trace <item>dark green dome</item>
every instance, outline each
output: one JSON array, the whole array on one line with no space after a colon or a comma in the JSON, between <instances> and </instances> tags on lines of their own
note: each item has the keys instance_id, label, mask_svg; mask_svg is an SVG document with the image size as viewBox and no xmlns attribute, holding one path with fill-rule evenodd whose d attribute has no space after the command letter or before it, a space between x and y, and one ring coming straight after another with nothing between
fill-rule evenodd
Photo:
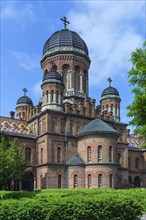
<instances>
[{"instance_id":1,"label":"dark green dome","mask_svg":"<svg viewBox=\"0 0 146 220\"><path fill-rule=\"evenodd\" d=\"M76 136L78 137L83 136L90 134L113 134L118 136L119 134L118 132L106 123L104 121L97 119L94 120L90 122L81 129L79 131Z\"/></svg>"},{"instance_id":2,"label":"dark green dome","mask_svg":"<svg viewBox=\"0 0 146 220\"><path fill-rule=\"evenodd\" d=\"M23 106L29 105L33 106L33 102L32 101L28 96L24 95L25 96L21 96L17 101L16 105L16 109L20 107L25 107Z\"/></svg>"},{"instance_id":3,"label":"dark green dome","mask_svg":"<svg viewBox=\"0 0 146 220\"><path fill-rule=\"evenodd\" d=\"M103 90L101 97L108 95L115 95L119 96L119 93L117 89L111 86L107 87L107 88Z\"/></svg>"},{"instance_id":4,"label":"dark green dome","mask_svg":"<svg viewBox=\"0 0 146 220\"><path fill-rule=\"evenodd\" d=\"M69 51L75 51L84 54L88 56L88 49L86 44L82 38L75 32L72 31L68 29L63 29L61 30L56 32L48 39L44 45L43 50L43 55L46 55L44 54L49 53L57 51L64 51L62 52Z\"/></svg>"},{"instance_id":5,"label":"dark green dome","mask_svg":"<svg viewBox=\"0 0 146 220\"><path fill-rule=\"evenodd\" d=\"M59 84L63 86L64 86L62 76L57 72L53 70L50 71L46 73L45 74L43 78L43 81L41 86L45 85L46 84Z\"/></svg>"}]
</instances>

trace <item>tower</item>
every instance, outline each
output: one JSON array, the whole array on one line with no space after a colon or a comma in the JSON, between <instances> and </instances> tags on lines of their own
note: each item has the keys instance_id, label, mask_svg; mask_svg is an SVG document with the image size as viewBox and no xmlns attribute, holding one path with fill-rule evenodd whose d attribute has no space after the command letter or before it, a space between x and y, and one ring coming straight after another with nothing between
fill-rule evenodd
<instances>
[{"instance_id":1,"label":"tower","mask_svg":"<svg viewBox=\"0 0 146 220\"><path fill-rule=\"evenodd\" d=\"M62 76L57 72L55 70L52 63L52 67L51 71L48 72L44 74L44 75L41 87L42 89L43 94L42 99L42 111L44 111L46 109L51 109L59 111L62 111L63 109L63 96L64 86Z\"/></svg>"},{"instance_id":2,"label":"tower","mask_svg":"<svg viewBox=\"0 0 146 220\"><path fill-rule=\"evenodd\" d=\"M72 31L67 28L69 21L68 22L65 16L64 18L60 19L62 20L64 24L64 28L61 30L56 32L48 39L44 45L43 50L43 56L41 60L41 66L43 70L44 75L51 70L51 62L53 61L55 65L55 70L62 76L64 85L65 86L64 93L64 99L69 98L73 100L78 100L83 99L88 96L88 71L90 64L90 60L87 46L83 39L75 32Z\"/></svg>"},{"instance_id":3,"label":"tower","mask_svg":"<svg viewBox=\"0 0 146 220\"><path fill-rule=\"evenodd\" d=\"M24 95L20 97L17 101L16 108L16 114L17 118L21 119L22 120L27 120L28 118L28 114L26 114L31 112L29 111L31 111L33 107L33 103L31 99L27 96L26 95L26 94L28 90L25 88L23 89Z\"/></svg>"},{"instance_id":4,"label":"tower","mask_svg":"<svg viewBox=\"0 0 146 220\"><path fill-rule=\"evenodd\" d=\"M111 82L112 82L111 78L108 79L109 83L109 86L107 88L103 90L100 101L101 105L101 113L104 113L105 111L109 114L112 114L115 121L120 122L120 101L121 101L118 90L115 88L111 86Z\"/></svg>"}]
</instances>

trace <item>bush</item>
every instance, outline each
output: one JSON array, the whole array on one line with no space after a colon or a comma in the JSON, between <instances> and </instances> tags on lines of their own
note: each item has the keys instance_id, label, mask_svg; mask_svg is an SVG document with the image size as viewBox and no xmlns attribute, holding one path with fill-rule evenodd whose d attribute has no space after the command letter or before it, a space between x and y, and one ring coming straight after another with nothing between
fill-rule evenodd
<instances>
[{"instance_id":1,"label":"bush","mask_svg":"<svg viewBox=\"0 0 146 220\"><path fill-rule=\"evenodd\" d=\"M0 220L102 220L100 219L109 220L136 220L139 218L136 216L141 216L144 210L144 206L143 206L145 198L145 193L144 189L123 190L103 189L91 189L89 190L86 189L82 190L43 190L36 193L32 194L31 198L25 198L27 195L27 193L19 192L19 194L15 192L10 194L2 192L1 194L3 198L0 202ZM13 199L16 195L19 195L18 200ZM9 197L9 195L11 199L5 199Z\"/></svg>"}]
</instances>

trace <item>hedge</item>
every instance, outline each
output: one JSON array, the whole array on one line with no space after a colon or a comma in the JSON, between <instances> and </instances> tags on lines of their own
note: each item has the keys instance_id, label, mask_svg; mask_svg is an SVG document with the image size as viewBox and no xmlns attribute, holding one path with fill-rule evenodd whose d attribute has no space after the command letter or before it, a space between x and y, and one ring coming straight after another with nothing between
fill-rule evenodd
<instances>
[{"instance_id":1,"label":"hedge","mask_svg":"<svg viewBox=\"0 0 146 220\"><path fill-rule=\"evenodd\" d=\"M27 192L29 193L23 192L16 193L14 192L5 192L7 193L1 192L0 195L1 200L0 203L0 220L110 220L139 220L138 216L141 216L145 209L144 208L146 192L144 189L123 190L101 189L87 189L85 190L43 190L35 193Z\"/></svg>"}]
</instances>

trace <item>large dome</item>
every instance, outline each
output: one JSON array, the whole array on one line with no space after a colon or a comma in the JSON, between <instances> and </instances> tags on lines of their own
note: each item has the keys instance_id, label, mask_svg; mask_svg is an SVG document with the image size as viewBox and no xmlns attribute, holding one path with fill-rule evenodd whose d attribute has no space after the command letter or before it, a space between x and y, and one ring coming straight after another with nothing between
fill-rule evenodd
<instances>
[{"instance_id":1,"label":"large dome","mask_svg":"<svg viewBox=\"0 0 146 220\"><path fill-rule=\"evenodd\" d=\"M68 29L62 29L62 30L55 32L46 42L43 48L43 55L47 54L45 53L50 53L58 51L75 51L83 54L88 56L88 49L86 44L82 38L75 32L72 31Z\"/></svg>"}]
</instances>

